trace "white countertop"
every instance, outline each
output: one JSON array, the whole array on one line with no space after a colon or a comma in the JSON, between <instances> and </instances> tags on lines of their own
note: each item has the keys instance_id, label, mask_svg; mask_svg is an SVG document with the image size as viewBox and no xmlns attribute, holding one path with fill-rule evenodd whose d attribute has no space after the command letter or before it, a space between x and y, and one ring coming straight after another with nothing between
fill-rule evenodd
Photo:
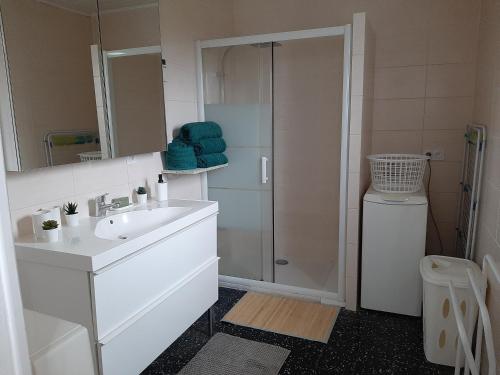
<instances>
[{"instance_id":1,"label":"white countertop","mask_svg":"<svg viewBox=\"0 0 500 375\"><path fill-rule=\"evenodd\" d=\"M191 209L161 226L143 234L123 240L109 240L96 237L94 231L98 221L104 219L91 217L81 218L79 227L62 227L59 241L52 243L37 241L33 235L21 237L15 241L16 255L18 260L40 263L98 273L100 269L120 260L201 220L218 213L218 203L209 201L183 200L170 200L163 202L149 201L147 206L135 206L127 211L151 209L162 207L191 207ZM109 218L124 211L111 211L105 218Z\"/></svg>"}]
</instances>

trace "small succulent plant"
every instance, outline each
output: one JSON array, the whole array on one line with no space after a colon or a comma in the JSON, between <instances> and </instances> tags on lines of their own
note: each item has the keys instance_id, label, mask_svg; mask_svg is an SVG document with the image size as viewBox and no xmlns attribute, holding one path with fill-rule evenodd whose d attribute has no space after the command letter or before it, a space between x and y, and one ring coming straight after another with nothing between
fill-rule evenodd
<instances>
[{"instance_id":1,"label":"small succulent plant","mask_svg":"<svg viewBox=\"0 0 500 375\"><path fill-rule=\"evenodd\" d=\"M69 202L63 205L63 209L66 215L73 215L78 213L77 210L78 204L75 202Z\"/></svg>"},{"instance_id":2,"label":"small succulent plant","mask_svg":"<svg viewBox=\"0 0 500 375\"><path fill-rule=\"evenodd\" d=\"M139 194L140 195L147 194L147 192L145 188L146 187L139 186L141 187L138 187L136 191L138 195Z\"/></svg>"},{"instance_id":3,"label":"small succulent plant","mask_svg":"<svg viewBox=\"0 0 500 375\"><path fill-rule=\"evenodd\" d=\"M43 230L50 230L57 229L59 225L57 221L55 220L47 220L42 223L42 226Z\"/></svg>"}]
</instances>

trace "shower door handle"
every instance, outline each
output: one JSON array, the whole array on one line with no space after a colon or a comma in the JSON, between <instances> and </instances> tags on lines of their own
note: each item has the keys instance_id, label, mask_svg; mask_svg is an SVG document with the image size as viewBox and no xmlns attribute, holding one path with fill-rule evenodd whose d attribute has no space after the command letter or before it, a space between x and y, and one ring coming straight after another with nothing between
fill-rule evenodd
<instances>
[{"instance_id":1,"label":"shower door handle","mask_svg":"<svg viewBox=\"0 0 500 375\"><path fill-rule=\"evenodd\" d=\"M267 166L268 158L266 157L261 157L261 182L262 184L266 184L268 180L267 171Z\"/></svg>"}]
</instances>

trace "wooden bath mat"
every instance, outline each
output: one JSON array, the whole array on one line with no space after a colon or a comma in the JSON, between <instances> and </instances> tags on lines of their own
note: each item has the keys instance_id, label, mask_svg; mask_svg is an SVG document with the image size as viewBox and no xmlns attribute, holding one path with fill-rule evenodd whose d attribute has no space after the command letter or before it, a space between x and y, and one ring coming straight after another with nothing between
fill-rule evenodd
<instances>
[{"instance_id":1,"label":"wooden bath mat","mask_svg":"<svg viewBox=\"0 0 500 375\"><path fill-rule=\"evenodd\" d=\"M338 314L338 308L334 306L323 305L319 303L311 302L290 298L266 294L251 292L247 292L229 312L224 316L223 321L239 325L263 330L320 342L327 343Z\"/></svg>"}]
</instances>

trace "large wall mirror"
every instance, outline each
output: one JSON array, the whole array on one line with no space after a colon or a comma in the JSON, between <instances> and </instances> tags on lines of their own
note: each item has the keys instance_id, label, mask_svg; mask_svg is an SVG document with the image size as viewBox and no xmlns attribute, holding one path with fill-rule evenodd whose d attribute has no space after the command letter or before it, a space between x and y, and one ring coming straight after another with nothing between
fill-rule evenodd
<instances>
[{"instance_id":1,"label":"large wall mirror","mask_svg":"<svg viewBox=\"0 0 500 375\"><path fill-rule=\"evenodd\" d=\"M160 151L165 150L166 138L158 0L0 0L0 7L3 30L0 89L0 106L5 157L8 170L26 171L37 168Z\"/></svg>"}]
</instances>

